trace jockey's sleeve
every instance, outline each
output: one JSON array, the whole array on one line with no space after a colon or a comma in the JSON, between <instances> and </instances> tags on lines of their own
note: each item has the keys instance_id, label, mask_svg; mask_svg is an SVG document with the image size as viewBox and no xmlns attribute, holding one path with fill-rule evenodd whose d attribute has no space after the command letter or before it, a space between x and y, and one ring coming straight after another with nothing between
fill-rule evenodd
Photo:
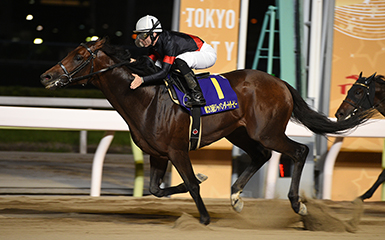
<instances>
[{"instance_id":1,"label":"jockey's sleeve","mask_svg":"<svg viewBox=\"0 0 385 240\"><path fill-rule=\"evenodd\" d=\"M173 57L165 56L163 60L162 67L160 71L151 75L145 76L143 78L144 83L149 84L153 84L158 82L158 81L163 79L166 78L166 77L170 70L175 59L175 57Z\"/></svg>"},{"instance_id":2,"label":"jockey's sleeve","mask_svg":"<svg viewBox=\"0 0 385 240\"><path fill-rule=\"evenodd\" d=\"M158 59L158 58L155 54L151 54L149 55L150 59L152 59L155 63Z\"/></svg>"}]
</instances>

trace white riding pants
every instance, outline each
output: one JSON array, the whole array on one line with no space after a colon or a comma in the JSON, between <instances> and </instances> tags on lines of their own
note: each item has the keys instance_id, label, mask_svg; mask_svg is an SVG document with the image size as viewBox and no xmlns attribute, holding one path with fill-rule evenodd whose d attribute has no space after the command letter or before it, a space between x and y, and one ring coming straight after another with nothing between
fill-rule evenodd
<instances>
[{"instance_id":1,"label":"white riding pants","mask_svg":"<svg viewBox=\"0 0 385 240\"><path fill-rule=\"evenodd\" d=\"M177 56L175 57L184 60L191 69L205 69L210 67L214 65L216 61L217 57L216 51L215 51L213 47L205 42L204 42L200 50L199 51L189 52L184 53Z\"/></svg>"}]
</instances>

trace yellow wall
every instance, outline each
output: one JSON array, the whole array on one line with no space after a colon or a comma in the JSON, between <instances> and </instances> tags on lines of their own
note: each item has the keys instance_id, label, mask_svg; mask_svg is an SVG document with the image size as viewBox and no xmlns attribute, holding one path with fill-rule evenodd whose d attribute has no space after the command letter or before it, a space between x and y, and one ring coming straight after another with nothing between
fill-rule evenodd
<instances>
[{"instance_id":1,"label":"yellow wall","mask_svg":"<svg viewBox=\"0 0 385 240\"><path fill-rule=\"evenodd\" d=\"M208 1L196 0L181 0L180 11L179 31L198 36L217 50L217 61L213 67L209 68L209 71L213 73L221 73L231 71L237 69L238 38L239 32L239 22L240 0L212 0Z\"/></svg>"},{"instance_id":2,"label":"yellow wall","mask_svg":"<svg viewBox=\"0 0 385 240\"><path fill-rule=\"evenodd\" d=\"M342 102L351 86L356 80L362 70L363 76L368 77L375 72L379 74L385 75L384 65L385 59L385 33L382 29L385 24L385 20L382 16L385 12L380 6L385 1L371 1L366 5L363 0L336 0L334 29L332 70L330 94L330 108L329 115L333 118L336 111ZM349 138L343 141L342 151L368 151L381 152L383 143L382 139L365 139ZM350 8L361 9L357 11L350 11Z\"/></svg>"},{"instance_id":3,"label":"yellow wall","mask_svg":"<svg viewBox=\"0 0 385 240\"><path fill-rule=\"evenodd\" d=\"M359 152L340 152L336 162L333 174L332 191L332 200L337 201L350 201L366 192L373 184L377 179L382 170L381 165L381 153ZM374 194L372 198L365 201L381 201L381 185Z\"/></svg>"}]
</instances>

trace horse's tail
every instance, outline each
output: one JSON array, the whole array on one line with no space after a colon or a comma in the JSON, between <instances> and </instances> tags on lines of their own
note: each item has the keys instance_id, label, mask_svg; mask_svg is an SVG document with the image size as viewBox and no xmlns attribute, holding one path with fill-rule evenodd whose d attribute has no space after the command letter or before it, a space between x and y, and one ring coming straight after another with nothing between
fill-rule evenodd
<instances>
[{"instance_id":1,"label":"horse's tail","mask_svg":"<svg viewBox=\"0 0 385 240\"><path fill-rule=\"evenodd\" d=\"M294 105L292 119L305 125L308 129L317 134L323 135L328 134L340 134L346 132L346 130L353 128L367 121L374 113L373 111L366 111L361 114L357 114L345 120L341 121L335 122L331 120L326 116L311 109L308 105L296 90L291 86L285 82L293 98Z\"/></svg>"}]
</instances>

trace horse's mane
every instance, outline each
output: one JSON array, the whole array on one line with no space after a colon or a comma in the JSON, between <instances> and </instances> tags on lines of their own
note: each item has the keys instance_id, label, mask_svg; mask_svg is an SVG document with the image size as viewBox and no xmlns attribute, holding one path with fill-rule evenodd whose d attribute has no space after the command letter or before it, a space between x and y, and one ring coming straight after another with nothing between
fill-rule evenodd
<instances>
[{"instance_id":1,"label":"horse's mane","mask_svg":"<svg viewBox=\"0 0 385 240\"><path fill-rule=\"evenodd\" d=\"M120 61L118 62L130 61L131 55L131 54L128 49L126 49L120 46L112 45L110 44L106 41L103 45L102 49L101 50L110 57L114 59Z\"/></svg>"},{"instance_id":2,"label":"horse's mane","mask_svg":"<svg viewBox=\"0 0 385 240\"><path fill-rule=\"evenodd\" d=\"M103 45L101 49L104 53L116 61L120 62L124 62L127 61L127 62L126 66L134 73L139 74L137 75L144 76L149 75L155 73L157 70L154 64L151 59L150 59L146 56L141 56L137 58L135 62L130 62L131 58L133 58L129 50L120 46L112 45L107 41L103 44Z\"/></svg>"},{"instance_id":3,"label":"horse's mane","mask_svg":"<svg viewBox=\"0 0 385 240\"><path fill-rule=\"evenodd\" d=\"M380 84L385 84L385 77L382 75L376 75L374 78L375 82L379 83Z\"/></svg>"}]
</instances>

